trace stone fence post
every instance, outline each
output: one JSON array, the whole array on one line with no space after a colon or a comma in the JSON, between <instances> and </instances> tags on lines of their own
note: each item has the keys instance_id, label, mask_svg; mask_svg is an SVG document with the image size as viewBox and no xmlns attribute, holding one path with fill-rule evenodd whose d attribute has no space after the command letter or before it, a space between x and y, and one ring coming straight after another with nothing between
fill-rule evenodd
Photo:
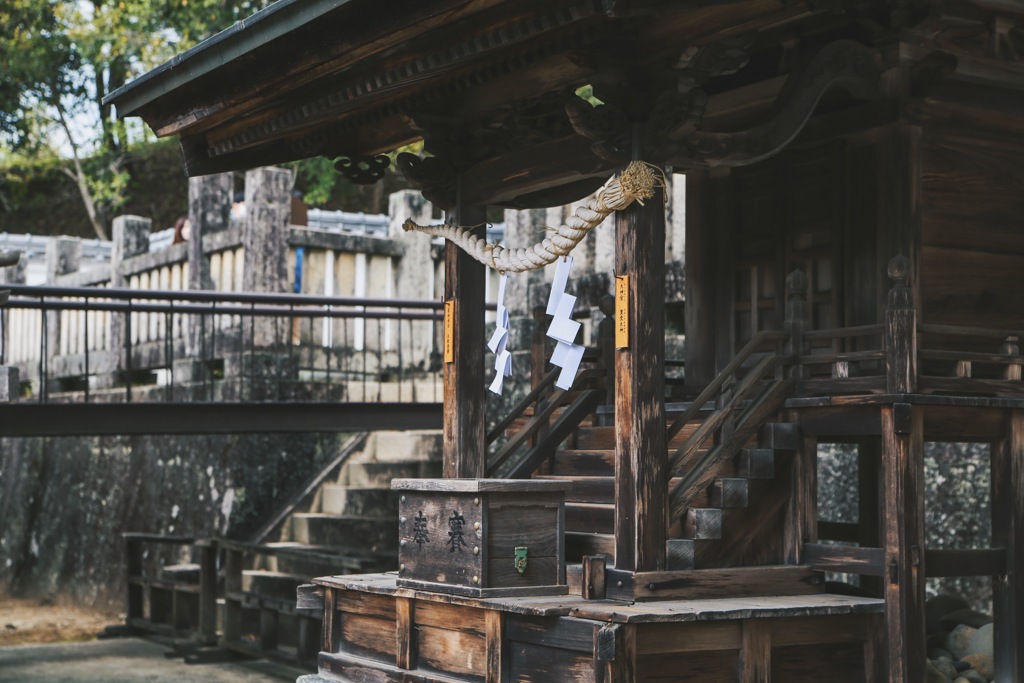
<instances>
[{"instance_id":1,"label":"stone fence post","mask_svg":"<svg viewBox=\"0 0 1024 683\"><path fill-rule=\"evenodd\" d=\"M259 293L288 293L289 232L290 228L292 173L286 169L268 167L247 171L245 183L246 214L243 229L243 291ZM280 399L278 389L292 384L296 367L286 367L288 345L292 343L291 329L283 329L274 319L242 316L242 333L241 348L249 351L224 357L224 376L235 380L239 390L239 399L257 400Z\"/></svg>"},{"instance_id":2,"label":"stone fence post","mask_svg":"<svg viewBox=\"0 0 1024 683\"><path fill-rule=\"evenodd\" d=\"M77 272L80 268L82 253L82 245L79 239L60 236L51 238L47 243L45 253L46 275L46 284L55 285L59 276ZM61 329L61 315L59 311L47 311L46 316L46 347L48 354L52 357L58 355L60 347Z\"/></svg>"},{"instance_id":3,"label":"stone fence post","mask_svg":"<svg viewBox=\"0 0 1024 683\"><path fill-rule=\"evenodd\" d=\"M123 288L128 286L128 281L123 272L123 263L126 259L149 252L149 240L152 224L151 219L130 215L114 217L112 228L112 244L110 264L110 288ZM109 315L111 353L116 354L118 369L131 373L131 359L127 357L126 350L129 342L130 326L130 313L116 314Z\"/></svg>"}]
</instances>

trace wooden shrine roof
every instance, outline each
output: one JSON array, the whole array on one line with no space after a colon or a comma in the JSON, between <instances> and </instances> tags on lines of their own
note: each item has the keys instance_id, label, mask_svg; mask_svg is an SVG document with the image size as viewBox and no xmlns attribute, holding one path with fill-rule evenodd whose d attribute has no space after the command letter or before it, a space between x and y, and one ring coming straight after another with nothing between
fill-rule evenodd
<instances>
[{"instance_id":1,"label":"wooden shrine roof","mask_svg":"<svg viewBox=\"0 0 1024 683\"><path fill-rule=\"evenodd\" d=\"M592 192L631 151L615 116L633 121L661 120L663 129L648 137L655 162L679 166L733 162L739 149L748 161L758 141L684 138L695 131L729 131L759 125L776 110L785 79L826 43L845 40L848 48L885 44L884 34L900 30L890 3L878 0L280 0L109 95L120 116L141 116L159 136L179 135L187 174L194 176L321 156L344 158L353 176L379 173L372 158L422 138L436 161L402 171L437 185L451 181L451 167L462 172L464 199L473 203L524 207L562 204ZM566 102L577 88L590 84L601 101L615 105L599 116L580 110L577 122L566 115ZM826 90L812 82L790 116L805 120ZM830 56L833 70L866 71L842 50ZM450 187L423 187L425 195L442 205L454 193ZM843 80L833 74L829 87Z\"/></svg>"}]
</instances>

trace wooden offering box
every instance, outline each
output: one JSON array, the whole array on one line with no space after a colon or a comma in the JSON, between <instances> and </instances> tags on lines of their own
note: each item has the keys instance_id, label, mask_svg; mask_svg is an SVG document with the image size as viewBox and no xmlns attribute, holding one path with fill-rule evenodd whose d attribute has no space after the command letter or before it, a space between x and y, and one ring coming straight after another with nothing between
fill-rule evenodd
<instances>
[{"instance_id":1,"label":"wooden offering box","mask_svg":"<svg viewBox=\"0 0 1024 683\"><path fill-rule=\"evenodd\" d=\"M475 597L491 597L525 595L553 595L567 593L564 551L564 496L572 483L562 481L466 479L394 479L391 488L402 492L399 507L399 563L398 586Z\"/></svg>"}]
</instances>

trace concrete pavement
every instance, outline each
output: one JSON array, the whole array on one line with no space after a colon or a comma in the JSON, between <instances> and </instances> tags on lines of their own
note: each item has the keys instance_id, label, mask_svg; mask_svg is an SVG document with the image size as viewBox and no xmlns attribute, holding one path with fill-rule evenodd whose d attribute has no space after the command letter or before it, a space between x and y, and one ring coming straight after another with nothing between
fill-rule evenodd
<instances>
[{"instance_id":1,"label":"concrete pavement","mask_svg":"<svg viewBox=\"0 0 1024 683\"><path fill-rule=\"evenodd\" d=\"M165 655L171 651L160 643L138 637L84 642L17 646L0 648L0 683L271 683L294 682L298 676L308 672L260 660L248 660L219 664L185 664L181 658L170 658Z\"/></svg>"}]
</instances>

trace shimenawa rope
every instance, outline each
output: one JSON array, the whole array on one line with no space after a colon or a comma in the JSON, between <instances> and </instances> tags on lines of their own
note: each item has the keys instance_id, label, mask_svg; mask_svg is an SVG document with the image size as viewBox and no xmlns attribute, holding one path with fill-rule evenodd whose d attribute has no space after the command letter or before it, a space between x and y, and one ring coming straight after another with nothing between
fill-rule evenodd
<instances>
[{"instance_id":1,"label":"shimenawa rope","mask_svg":"<svg viewBox=\"0 0 1024 683\"><path fill-rule=\"evenodd\" d=\"M408 218L403 225L405 231L413 230L451 240L478 261L501 272L521 272L545 266L568 254L589 232L600 224L614 211L621 211L635 201L641 204L655 195L655 188L665 188L665 178L660 168L640 161L632 161L619 176L613 176L562 225L550 231L552 235L530 247L510 249L497 244L488 243L485 238L473 235L470 228L448 225L420 226Z\"/></svg>"}]
</instances>

